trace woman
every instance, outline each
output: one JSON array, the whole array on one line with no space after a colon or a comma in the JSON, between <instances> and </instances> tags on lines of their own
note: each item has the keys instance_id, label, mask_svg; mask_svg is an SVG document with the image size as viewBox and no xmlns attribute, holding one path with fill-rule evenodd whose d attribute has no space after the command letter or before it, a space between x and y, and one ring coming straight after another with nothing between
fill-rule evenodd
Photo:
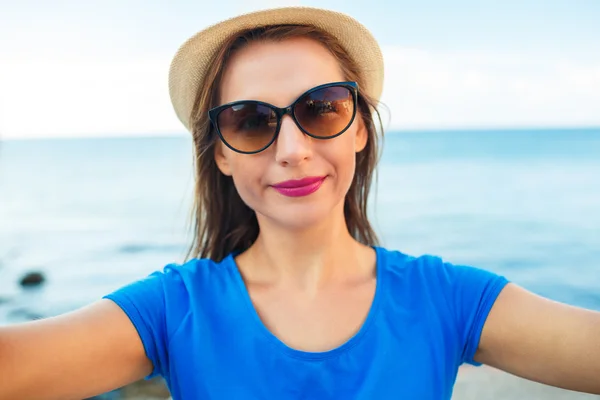
<instances>
[{"instance_id":1,"label":"woman","mask_svg":"<svg viewBox=\"0 0 600 400\"><path fill-rule=\"evenodd\" d=\"M531 380L580 391L600 393L600 313L548 301L508 282L505 278L477 268L453 265L433 256L413 257L379 247L366 215L368 193L376 161L378 140L374 116L383 81L382 54L370 33L354 19L330 11L306 8L284 8L244 15L210 27L184 43L173 61L169 80L173 104L179 118L193 134L196 154L196 239L191 249L192 259L182 265L171 265L85 308L59 317L6 328L0 331L0 376L7 379L0 389L0 399L76 399L108 391L146 376L164 375L174 399L350 399L449 399L460 364L487 364Z\"/></svg>"}]
</instances>

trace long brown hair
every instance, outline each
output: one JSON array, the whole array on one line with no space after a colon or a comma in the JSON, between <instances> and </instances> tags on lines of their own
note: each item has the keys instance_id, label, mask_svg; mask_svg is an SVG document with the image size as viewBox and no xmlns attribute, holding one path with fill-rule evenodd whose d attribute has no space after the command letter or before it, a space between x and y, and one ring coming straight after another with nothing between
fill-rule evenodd
<instances>
[{"instance_id":1,"label":"long brown hair","mask_svg":"<svg viewBox=\"0 0 600 400\"><path fill-rule=\"evenodd\" d=\"M243 251L249 248L258 236L259 228L255 212L243 202L234 185L232 178L221 173L216 164L214 156L214 147L218 138L214 131L208 118L208 110L217 105L217 94L223 72L232 53L248 44L258 40L279 41L299 37L307 37L322 43L338 61L347 80L356 81L360 87L364 79L360 71L335 38L313 27L294 25L278 25L244 31L230 38L216 55L203 83L197 93L191 117L195 157L195 190L192 220L194 227L194 239L186 257L210 258L219 262L230 253ZM358 101L360 114L365 124L368 135L366 147L356 155L356 168L354 178L345 199L344 212L346 223L350 234L361 243L373 246L378 244L378 239L367 217L367 200L379 156L378 141L378 128L382 128L381 118L376 107L376 102L361 92ZM376 126L374 116L378 117Z\"/></svg>"}]
</instances>

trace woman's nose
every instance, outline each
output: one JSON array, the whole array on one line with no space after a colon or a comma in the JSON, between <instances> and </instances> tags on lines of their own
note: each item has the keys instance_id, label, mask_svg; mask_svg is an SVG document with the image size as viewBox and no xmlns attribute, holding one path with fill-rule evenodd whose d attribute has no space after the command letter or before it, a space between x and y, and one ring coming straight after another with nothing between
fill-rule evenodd
<instances>
[{"instance_id":1,"label":"woman's nose","mask_svg":"<svg viewBox=\"0 0 600 400\"><path fill-rule=\"evenodd\" d=\"M291 116L285 115L282 120L279 134L275 143L276 161L283 165L296 165L311 157L312 153L312 138L302 132Z\"/></svg>"}]
</instances>

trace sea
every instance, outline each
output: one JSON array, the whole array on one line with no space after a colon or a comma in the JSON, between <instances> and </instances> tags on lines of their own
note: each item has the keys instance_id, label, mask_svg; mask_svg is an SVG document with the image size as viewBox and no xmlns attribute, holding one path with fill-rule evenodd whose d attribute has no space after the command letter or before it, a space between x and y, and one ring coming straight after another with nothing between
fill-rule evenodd
<instances>
[{"instance_id":1,"label":"sea","mask_svg":"<svg viewBox=\"0 0 600 400\"><path fill-rule=\"evenodd\" d=\"M370 201L370 216L383 246L414 255L435 254L454 264L470 265L493 271L534 292L554 300L600 311L600 129L471 130L403 132L390 132L385 135L382 156ZM193 193L192 142L187 135L163 137L9 140L0 142L0 326L56 315L79 308L172 262L182 262L191 243L190 214ZM29 272L41 272L46 281L34 287L22 287L19 282Z\"/></svg>"}]
</instances>

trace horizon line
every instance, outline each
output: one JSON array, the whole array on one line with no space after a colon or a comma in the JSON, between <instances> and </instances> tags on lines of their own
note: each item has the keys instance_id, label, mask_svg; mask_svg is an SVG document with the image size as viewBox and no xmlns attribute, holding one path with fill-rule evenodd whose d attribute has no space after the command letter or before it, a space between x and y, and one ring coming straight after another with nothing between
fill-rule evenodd
<instances>
[{"instance_id":1,"label":"horizon line","mask_svg":"<svg viewBox=\"0 0 600 400\"><path fill-rule=\"evenodd\" d=\"M499 126L495 127L450 127L402 128L384 129L384 135L406 133L410 134L431 133L482 132L482 133L489 132L510 131L514 132L525 131L591 131L596 130L600 131L600 125L566 125L562 126L511 126L503 127ZM13 136L3 137L0 133L0 142L19 141L71 140L100 139L133 139L164 138L191 137L190 133L186 131L163 131L159 132L150 132L138 133L134 132L120 133L91 133L80 135L69 135L29 136L21 137Z\"/></svg>"}]
</instances>

